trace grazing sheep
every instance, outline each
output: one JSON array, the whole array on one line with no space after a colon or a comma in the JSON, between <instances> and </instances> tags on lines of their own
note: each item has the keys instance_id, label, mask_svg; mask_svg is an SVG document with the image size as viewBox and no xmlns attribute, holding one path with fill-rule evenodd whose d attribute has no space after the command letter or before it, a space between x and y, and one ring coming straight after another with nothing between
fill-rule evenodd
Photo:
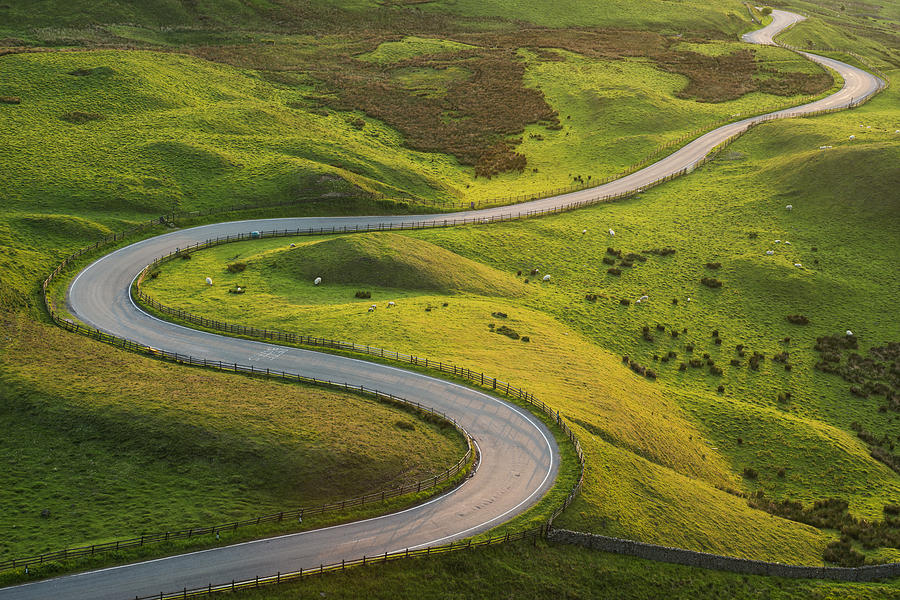
<instances>
[{"instance_id":1,"label":"grazing sheep","mask_svg":"<svg viewBox=\"0 0 900 600\"><path fill-rule=\"evenodd\" d=\"M645 302L649 300L649 296L645 295L642 295L637 301L636 299L636 303L640 303Z\"/></svg>"},{"instance_id":2,"label":"grazing sheep","mask_svg":"<svg viewBox=\"0 0 900 600\"><path fill-rule=\"evenodd\" d=\"M693 301L692 300L691 297L688 297L687 300L689 302Z\"/></svg>"},{"instance_id":3,"label":"grazing sheep","mask_svg":"<svg viewBox=\"0 0 900 600\"><path fill-rule=\"evenodd\" d=\"M785 209L789 211L792 211L793 208L792 204L789 204L785 206Z\"/></svg>"},{"instance_id":4,"label":"grazing sheep","mask_svg":"<svg viewBox=\"0 0 900 600\"><path fill-rule=\"evenodd\" d=\"M791 243L792 242L788 241L783 242L787 245L791 245Z\"/></svg>"},{"instance_id":5,"label":"grazing sheep","mask_svg":"<svg viewBox=\"0 0 900 600\"><path fill-rule=\"evenodd\" d=\"M241 292L243 291L241 287L239 285L236 289L237 292Z\"/></svg>"},{"instance_id":6,"label":"grazing sheep","mask_svg":"<svg viewBox=\"0 0 900 600\"><path fill-rule=\"evenodd\" d=\"M393 301L389 301L387 305L389 308L395 306L395 302Z\"/></svg>"},{"instance_id":7,"label":"grazing sheep","mask_svg":"<svg viewBox=\"0 0 900 600\"><path fill-rule=\"evenodd\" d=\"M848 336L852 336L854 335L852 331L848 329L847 331L846 329L846 335Z\"/></svg>"},{"instance_id":8,"label":"grazing sheep","mask_svg":"<svg viewBox=\"0 0 900 600\"><path fill-rule=\"evenodd\" d=\"M765 254L768 256L774 255L774 251L772 250L767 250Z\"/></svg>"},{"instance_id":9,"label":"grazing sheep","mask_svg":"<svg viewBox=\"0 0 900 600\"><path fill-rule=\"evenodd\" d=\"M317 286L321 284L322 280L322 278L320 277L315 277L313 284Z\"/></svg>"},{"instance_id":10,"label":"grazing sheep","mask_svg":"<svg viewBox=\"0 0 900 600\"><path fill-rule=\"evenodd\" d=\"M543 276L542 281L547 282L549 282L551 278L552 277L548 274Z\"/></svg>"},{"instance_id":11,"label":"grazing sheep","mask_svg":"<svg viewBox=\"0 0 900 600\"><path fill-rule=\"evenodd\" d=\"M802 264L800 263L794 263L794 266L798 268L802 268Z\"/></svg>"},{"instance_id":12,"label":"grazing sheep","mask_svg":"<svg viewBox=\"0 0 900 600\"><path fill-rule=\"evenodd\" d=\"M615 234L614 230L610 228L608 231L610 236L615 236Z\"/></svg>"},{"instance_id":13,"label":"grazing sheep","mask_svg":"<svg viewBox=\"0 0 900 600\"><path fill-rule=\"evenodd\" d=\"M587 230L585 229L583 229L582 234L583 235L587 233Z\"/></svg>"},{"instance_id":14,"label":"grazing sheep","mask_svg":"<svg viewBox=\"0 0 900 600\"><path fill-rule=\"evenodd\" d=\"M850 140L854 140L855 139L855 135L850 135L849 138Z\"/></svg>"},{"instance_id":15,"label":"grazing sheep","mask_svg":"<svg viewBox=\"0 0 900 600\"><path fill-rule=\"evenodd\" d=\"M213 285L213 282L211 278L210 277L206 277L205 282L206 280L207 285Z\"/></svg>"},{"instance_id":16,"label":"grazing sheep","mask_svg":"<svg viewBox=\"0 0 900 600\"><path fill-rule=\"evenodd\" d=\"M368 312L372 312L376 309L373 307L369 307L368 310Z\"/></svg>"},{"instance_id":17,"label":"grazing sheep","mask_svg":"<svg viewBox=\"0 0 900 600\"><path fill-rule=\"evenodd\" d=\"M370 308L373 310L377 308L377 304L372 304Z\"/></svg>"},{"instance_id":18,"label":"grazing sheep","mask_svg":"<svg viewBox=\"0 0 900 600\"><path fill-rule=\"evenodd\" d=\"M296 246L296 244L295 243L291 243L289 247L291 248L295 248Z\"/></svg>"},{"instance_id":19,"label":"grazing sheep","mask_svg":"<svg viewBox=\"0 0 900 600\"><path fill-rule=\"evenodd\" d=\"M780 239L776 239L775 241L774 239L774 243L781 243L781 240Z\"/></svg>"},{"instance_id":20,"label":"grazing sheep","mask_svg":"<svg viewBox=\"0 0 900 600\"><path fill-rule=\"evenodd\" d=\"M871 126L866 126L866 129L871 129Z\"/></svg>"}]
</instances>

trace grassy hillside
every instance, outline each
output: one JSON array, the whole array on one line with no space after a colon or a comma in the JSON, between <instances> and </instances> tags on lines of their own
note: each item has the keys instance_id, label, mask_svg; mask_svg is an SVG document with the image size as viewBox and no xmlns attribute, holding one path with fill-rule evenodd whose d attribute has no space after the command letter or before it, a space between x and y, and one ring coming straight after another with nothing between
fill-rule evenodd
<instances>
[{"instance_id":1,"label":"grassy hillside","mask_svg":"<svg viewBox=\"0 0 900 600\"><path fill-rule=\"evenodd\" d=\"M354 284L313 286L309 279L293 283L269 269L266 257L291 254L284 239L225 246L167 265L147 289L162 301L226 319L385 346L484 368L553 402L571 417L582 433L589 465L585 491L562 522L570 526L713 551L794 561L820 556L828 535L749 509L746 500L720 490L729 489L806 502L832 497L848 500L852 514L876 521L900 493L900 476L870 456L870 447L855 434L853 422L893 444L900 434L895 410L879 411L886 399L851 400L848 383L812 368L821 359L813 347L817 337L854 330L864 349L900 338L900 324L889 309L900 297L892 267L900 258L894 241L900 234L896 196L898 154L892 118L896 92L891 90L857 111L801 121L773 123L752 131L701 172L627 201L533 221L409 234L516 277L523 291L520 301L491 295L442 297L429 292L365 284L373 299L354 300ZM248 262L248 292L232 299L223 290L247 277L223 272L230 259ZM655 384L630 372L621 355L659 375ZM396 308L367 314L368 303L396 300ZM218 292L200 284L205 272L219 272ZM496 333L502 325L530 338L527 344ZM793 325L786 318L794 313L809 316L810 325ZM758 371L749 367L753 351L766 354ZM705 276L725 282L722 288L710 289L700 283ZM553 276L549 284L537 281L545 272ZM608 275L608 261L623 273ZM723 372L713 373L704 354ZM678 365L700 358L698 367Z\"/></svg>"},{"instance_id":2,"label":"grassy hillside","mask_svg":"<svg viewBox=\"0 0 900 600\"><path fill-rule=\"evenodd\" d=\"M0 421L5 436L0 451L0 487L0 531L6 532L0 545L0 559L140 534L220 523L347 498L421 479L452 466L466 451L456 430L426 423L411 414L353 395L305 386L270 383L162 363L111 348L21 316L4 315L0 321Z\"/></svg>"}]
</instances>

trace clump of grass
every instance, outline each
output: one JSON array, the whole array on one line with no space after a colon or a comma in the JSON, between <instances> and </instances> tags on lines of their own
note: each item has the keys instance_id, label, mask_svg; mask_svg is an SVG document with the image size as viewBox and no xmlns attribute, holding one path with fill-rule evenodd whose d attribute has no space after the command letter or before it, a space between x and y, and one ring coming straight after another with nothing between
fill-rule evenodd
<instances>
[{"instance_id":1,"label":"clump of grass","mask_svg":"<svg viewBox=\"0 0 900 600\"><path fill-rule=\"evenodd\" d=\"M371 293L372 292L368 291L359 290L355 292L355 298L364 299L370 299L371 297Z\"/></svg>"},{"instance_id":2,"label":"clump of grass","mask_svg":"<svg viewBox=\"0 0 900 600\"><path fill-rule=\"evenodd\" d=\"M241 262L237 262L235 263L231 263L226 266L226 270L231 273L240 273L246 270L248 264Z\"/></svg>"},{"instance_id":3,"label":"clump of grass","mask_svg":"<svg viewBox=\"0 0 900 600\"><path fill-rule=\"evenodd\" d=\"M722 263L718 262L707 262L705 266L708 270L709 269L715 270L720 268Z\"/></svg>"},{"instance_id":4,"label":"clump of grass","mask_svg":"<svg viewBox=\"0 0 900 600\"><path fill-rule=\"evenodd\" d=\"M809 323L809 319L805 315L797 314L787 315L787 319L789 323L800 325L805 325Z\"/></svg>"},{"instance_id":5,"label":"clump of grass","mask_svg":"<svg viewBox=\"0 0 900 600\"><path fill-rule=\"evenodd\" d=\"M621 269L620 269L616 267L611 267L607 269L607 273L612 275L619 276L621 275Z\"/></svg>"},{"instance_id":6,"label":"clump of grass","mask_svg":"<svg viewBox=\"0 0 900 600\"><path fill-rule=\"evenodd\" d=\"M493 330L496 334L504 335L515 340L520 339L520 335L513 329L506 325L502 325Z\"/></svg>"},{"instance_id":7,"label":"clump of grass","mask_svg":"<svg viewBox=\"0 0 900 600\"><path fill-rule=\"evenodd\" d=\"M704 277L700 280L702 284L710 288L720 288L723 286L723 282L715 278Z\"/></svg>"},{"instance_id":8,"label":"clump of grass","mask_svg":"<svg viewBox=\"0 0 900 600\"><path fill-rule=\"evenodd\" d=\"M6 104L17 105L21 103L21 98L17 96L0 96L0 104Z\"/></svg>"}]
</instances>

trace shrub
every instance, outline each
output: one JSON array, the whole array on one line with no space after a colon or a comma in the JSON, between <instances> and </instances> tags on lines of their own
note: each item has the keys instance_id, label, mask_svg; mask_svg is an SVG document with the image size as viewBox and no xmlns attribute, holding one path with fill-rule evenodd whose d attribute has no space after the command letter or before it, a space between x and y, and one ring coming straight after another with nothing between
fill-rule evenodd
<instances>
[{"instance_id":1,"label":"shrub","mask_svg":"<svg viewBox=\"0 0 900 600\"><path fill-rule=\"evenodd\" d=\"M624 260L632 262L636 261L641 262L645 262L647 259L643 255L635 253L629 253L624 256Z\"/></svg>"},{"instance_id":2,"label":"shrub","mask_svg":"<svg viewBox=\"0 0 900 600\"><path fill-rule=\"evenodd\" d=\"M606 250L607 254L608 254L621 258L622 254L622 250L617 250L609 246Z\"/></svg>"},{"instance_id":3,"label":"shrub","mask_svg":"<svg viewBox=\"0 0 900 600\"><path fill-rule=\"evenodd\" d=\"M745 467L743 470L743 476L748 479L752 479L754 480L758 478L758 473L751 467Z\"/></svg>"},{"instance_id":4,"label":"shrub","mask_svg":"<svg viewBox=\"0 0 900 600\"><path fill-rule=\"evenodd\" d=\"M786 472L785 468L782 467L777 470L777 476L780 478L784 478L786 474Z\"/></svg>"},{"instance_id":5,"label":"shrub","mask_svg":"<svg viewBox=\"0 0 900 600\"><path fill-rule=\"evenodd\" d=\"M703 366L703 361L698 358L691 358L689 362L690 366L694 368L699 368Z\"/></svg>"},{"instance_id":6,"label":"shrub","mask_svg":"<svg viewBox=\"0 0 900 600\"><path fill-rule=\"evenodd\" d=\"M748 238L751 239L757 239L758 237L758 233L754 232L750 232L749 234L748 232Z\"/></svg>"},{"instance_id":7,"label":"shrub","mask_svg":"<svg viewBox=\"0 0 900 600\"><path fill-rule=\"evenodd\" d=\"M673 298L672 300L672 304L675 305L679 304L678 303L678 299L677 298Z\"/></svg>"},{"instance_id":8,"label":"shrub","mask_svg":"<svg viewBox=\"0 0 900 600\"><path fill-rule=\"evenodd\" d=\"M350 125L356 129L360 130L364 128L365 126L365 121L361 118L358 117L350 121Z\"/></svg>"},{"instance_id":9,"label":"shrub","mask_svg":"<svg viewBox=\"0 0 900 600\"><path fill-rule=\"evenodd\" d=\"M849 539L842 536L840 541L829 543L823 552L823 559L827 562L834 563L842 567L857 567L863 565L866 557L852 548Z\"/></svg>"},{"instance_id":10,"label":"shrub","mask_svg":"<svg viewBox=\"0 0 900 600\"><path fill-rule=\"evenodd\" d=\"M715 365L711 365L710 364L709 369L710 374L717 376L722 376L723 372L722 368Z\"/></svg>"},{"instance_id":11,"label":"shrub","mask_svg":"<svg viewBox=\"0 0 900 600\"><path fill-rule=\"evenodd\" d=\"M787 315L787 319L791 324L805 325L809 323L809 319L806 316L798 314L793 315Z\"/></svg>"},{"instance_id":12,"label":"shrub","mask_svg":"<svg viewBox=\"0 0 900 600\"><path fill-rule=\"evenodd\" d=\"M395 422L395 426L399 429L410 431L414 430L416 426L412 422L404 420L399 420Z\"/></svg>"},{"instance_id":13,"label":"shrub","mask_svg":"<svg viewBox=\"0 0 900 600\"><path fill-rule=\"evenodd\" d=\"M530 342L530 337L528 336L522 336L521 339L522 342Z\"/></svg>"},{"instance_id":14,"label":"shrub","mask_svg":"<svg viewBox=\"0 0 900 600\"><path fill-rule=\"evenodd\" d=\"M739 367L742 364L740 360L738 359L732 359L730 362L731 366Z\"/></svg>"},{"instance_id":15,"label":"shrub","mask_svg":"<svg viewBox=\"0 0 900 600\"><path fill-rule=\"evenodd\" d=\"M659 256L667 256L675 253L676 251L675 249L666 247L668 248L656 248L644 251L644 253L649 254L653 254Z\"/></svg>"},{"instance_id":16,"label":"shrub","mask_svg":"<svg viewBox=\"0 0 900 600\"><path fill-rule=\"evenodd\" d=\"M718 337L714 339L714 343L717 345L721 345L722 341L720 337L719 339Z\"/></svg>"},{"instance_id":17,"label":"shrub","mask_svg":"<svg viewBox=\"0 0 900 600\"><path fill-rule=\"evenodd\" d=\"M602 262L607 265L614 265L616 260L610 257L603 257Z\"/></svg>"},{"instance_id":18,"label":"shrub","mask_svg":"<svg viewBox=\"0 0 900 600\"><path fill-rule=\"evenodd\" d=\"M495 329L494 332L503 335L515 340L520 338L519 334L516 331L505 325L501 325L501 326Z\"/></svg>"},{"instance_id":19,"label":"shrub","mask_svg":"<svg viewBox=\"0 0 900 600\"><path fill-rule=\"evenodd\" d=\"M620 305L627 306L629 306L631 302L629 301L631 300L627 299L623 298L624 299L620 299Z\"/></svg>"},{"instance_id":20,"label":"shrub","mask_svg":"<svg viewBox=\"0 0 900 600\"><path fill-rule=\"evenodd\" d=\"M369 291L365 291L359 290L361 291L356 291L355 296L357 298L363 299L367 299L371 298L371 292Z\"/></svg>"},{"instance_id":21,"label":"shrub","mask_svg":"<svg viewBox=\"0 0 900 600\"><path fill-rule=\"evenodd\" d=\"M232 288L227 289L228 293L237 294L241 294L245 293L246 290L247 289L241 286L236 286Z\"/></svg>"},{"instance_id":22,"label":"shrub","mask_svg":"<svg viewBox=\"0 0 900 600\"><path fill-rule=\"evenodd\" d=\"M719 262L708 263L704 266L709 269L714 269L712 270L718 269L721 267L721 263Z\"/></svg>"},{"instance_id":23,"label":"shrub","mask_svg":"<svg viewBox=\"0 0 900 600\"><path fill-rule=\"evenodd\" d=\"M237 263L233 263L226 266L227 271L231 273L239 273L244 271L247 267L246 263L239 262ZM363 297L358 295L357 295L357 297ZM368 297L370 296L365 296Z\"/></svg>"},{"instance_id":24,"label":"shrub","mask_svg":"<svg viewBox=\"0 0 900 600\"><path fill-rule=\"evenodd\" d=\"M721 394L722 393L724 393L725 389L724 385L722 385L720 384L717 388L717 392Z\"/></svg>"},{"instance_id":25,"label":"shrub","mask_svg":"<svg viewBox=\"0 0 900 600\"><path fill-rule=\"evenodd\" d=\"M101 120L105 118L103 115L96 113L77 111L71 111L63 114L59 117L63 120L73 124L82 124L96 120Z\"/></svg>"},{"instance_id":26,"label":"shrub","mask_svg":"<svg viewBox=\"0 0 900 600\"><path fill-rule=\"evenodd\" d=\"M608 274L616 275L617 276L621 275L621 270L618 268L614 267L610 267L607 271Z\"/></svg>"},{"instance_id":27,"label":"shrub","mask_svg":"<svg viewBox=\"0 0 900 600\"><path fill-rule=\"evenodd\" d=\"M671 333L671 337L676 338L679 336L679 332L676 330L672 330Z\"/></svg>"},{"instance_id":28,"label":"shrub","mask_svg":"<svg viewBox=\"0 0 900 600\"><path fill-rule=\"evenodd\" d=\"M694 348L693 344L688 344L685 346L685 350L688 352L693 352Z\"/></svg>"},{"instance_id":29,"label":"shrub","mask_svg":"<svg viewBox=\"0 0 900 600\"><path fill-rule=\"evenodd\" d=\"M21 103L20 97L12 96L0 96L0 104L9 104L16 105Z\"/></svg>"},{"instance_id":30,"label":"shrub","mask_svg":"<svg viewBox=\"0 0 900 600\"><path fill-rule=\"evenodd\" d=\"M655 379L658 377L657 376L656 372L651 369L647 369L646 373L646 377L651 379Z\"/></svg>"},{"instance_id":31,"label":"shrub","mask_svg":"<svg viewBox=\"0 0 900 600\"><path fill-rule=\"evenodd\" d=\"M632 268L633 266L633 262L629 260L623 260L618 264L623 267Z\"/></svg>"},{"instance_id":32,"label":"shrub","mask_svg":"<svg viewBox=\"0 0 900 600\"><path fill-rule=\"evenodd\" d=\"M713 289L717 288L721 288L723 284L721 281L714 278L706 277L701 278L701 283L706 286Z\"/></svg>"},{"instance_id":33,"label":"shrub","mask_svg":"<svg viewBox=\"0 0 900 600\"><path fill-rule=\"evenodd\" d=\"M151 279L156 279L160 275L160 271L158 270L154 270L156 271L151 271L149 275Z\"/></svg>"},{"instance_id":34,"label":"shrub","mask_svg":"<svg viewBox=\"0 0 900 600\"><path fill-rule=\"evenodd\" d=\"M687 369L687 365L683 362L679 364L678 370L680 371L684 371Z\"/></svg>"},{"instance_id":35,"label":"shrub","mask_svg":"<svg viewBox=\"0 0 900 600\"><path fill-rule=\"evenodd\" d=\"M492 313L492 316L499 318L505 319L509 316L505 313L497 311Z\"/></svg>"}]
</instances>

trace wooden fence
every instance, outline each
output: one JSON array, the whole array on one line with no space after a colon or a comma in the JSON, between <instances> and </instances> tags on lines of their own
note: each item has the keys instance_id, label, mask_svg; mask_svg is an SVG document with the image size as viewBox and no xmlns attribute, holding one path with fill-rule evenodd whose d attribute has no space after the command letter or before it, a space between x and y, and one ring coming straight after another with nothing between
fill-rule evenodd
<instances>
[{"instance_id":1,"label":"wooden fence","mask_svg":"<svg viewBox=\"0 0 900 600\"><path fill-rule=\"evenodd\" d=\"M548 527L540 527L488 538L480 541L469 540L413 550L406 549L352 560L344 560L326 565L284 573L214 584L168 593L161 593L149 596L138 597L134 600L172 600L202 597L221 592L229 592L260 588L266 586L302 580L302 579L346 570L348 568L384 564L397 560L418 558L474 549L504 543L531 539L535 544L537 539L546 535Z\"/></svg>"}]
</instances>

